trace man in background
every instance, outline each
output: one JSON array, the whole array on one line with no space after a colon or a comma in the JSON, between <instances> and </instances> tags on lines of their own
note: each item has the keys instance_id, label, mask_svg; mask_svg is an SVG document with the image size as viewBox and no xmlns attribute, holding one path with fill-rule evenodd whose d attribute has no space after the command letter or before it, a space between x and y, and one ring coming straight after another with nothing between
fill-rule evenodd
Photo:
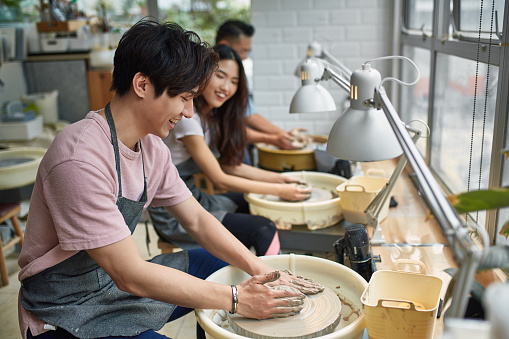
<instances>
[{"instance_id":1,"label":"man in background","mask_svg":"<svg viewBox=\"0 0 509 339\"><path fill-rule=\"evenodd\" d=\"M304 129L296 128L289 133L275 125L258 113L254 104L251 93L250 95L248 107L246 112L247 136L249 143L264 143L271 144L281 149L289 150L299 148L292 145L294 138L290 133L306 130ZM216 37L216 44L225 44L231 47L238 53L242 60L246 60L251 49L252 37L256 29L251 25L239 20L228 20L219 27Z\"/></svg>"}]
</instances>

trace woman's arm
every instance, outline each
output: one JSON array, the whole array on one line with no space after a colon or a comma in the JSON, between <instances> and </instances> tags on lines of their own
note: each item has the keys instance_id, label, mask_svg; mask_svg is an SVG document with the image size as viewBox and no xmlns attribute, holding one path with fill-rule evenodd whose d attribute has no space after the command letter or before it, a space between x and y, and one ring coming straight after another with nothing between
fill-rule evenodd
<instances>
[{"instance_id":1,"label":"woman's arm","mask_svg":"<svg viewBox=\"0 0 509 339\"><path fill-rule=\"evenodd\" d=\"M309 190L301 188L297 185L285 184L287 182L295 182L295 178L290 178L275 172L265 171L265 178L258 174L252 178L248 176L232 175L225 173L202 136L194 135L190 135L180 139L184 144L186 148L202 171L213 183L217 188L244 193L270 194L275 195L287 200L301 200L309 197ZM268 183L267 177L271 177ZM252 173L258 173L256 170ZM264 178L265 180L258 180Z\"/></svg>"}]
</instances>

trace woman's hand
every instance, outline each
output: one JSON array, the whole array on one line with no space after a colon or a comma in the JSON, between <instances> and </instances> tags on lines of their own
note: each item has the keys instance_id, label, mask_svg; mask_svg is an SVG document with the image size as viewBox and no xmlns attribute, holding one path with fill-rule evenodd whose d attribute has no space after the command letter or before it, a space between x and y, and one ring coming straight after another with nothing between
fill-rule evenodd
<instances>
[{"instance_id":1,"label":"woman's hand","mask_svg":"<svg viewBox=\"0 0 509 339\"><path fill-rule=\"evenodd\" d=\"M258 275L244 281L237 286L238 294L238 300L237 313L249 318L260 319L266 319L278 317L285 317L294 315L301 311L303 307L303 301L306 296L297 290L291 289L282 289L272 288L266 285L272 283L280 277L280 273L276 271L265 275ZM277 285L292 285L290 284L274 284Z\"/></svg>"},{"instance_id":2,"label":"woman's hand","mask_svg":"<svg viewBox=\"0 0 509 339\"><path fill-rule=\"evenodd\" d=\"M312 187L307 185L303 185L295 183L285 184L280 185L279 191L277 195L282 199L290 201L300 201L305 200L310 198L312 190Z\"/></svg>"}]
</instances>

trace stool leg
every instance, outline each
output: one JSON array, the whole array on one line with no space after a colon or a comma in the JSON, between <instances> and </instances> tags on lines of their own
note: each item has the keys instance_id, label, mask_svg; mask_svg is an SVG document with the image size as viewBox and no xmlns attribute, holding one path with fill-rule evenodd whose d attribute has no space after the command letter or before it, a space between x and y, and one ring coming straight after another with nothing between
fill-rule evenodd
<instances>
[{"instance_id":1,"label":"stool leg","mask_svg":"<svg viewBox=\"0 0 509 339\"><path fill-rule=\"evenodd\" d=\"M2 282L2 286L8 285L9 283L7 267L4 254L1 235L0 236L0 273Z\"/></svg>"},{"instance_id":2,"label":"stool leg","mask_svg":"<svg viewBox=\"0 0 509 339\"><path fill-rule=\"evenodd\" d=\"M19 238L20 245L21 247L23 246L24 236L23 232L22 232L20 224L18 219L17 216L14 216L10 218L10 219L12 223L15 233Z\"/></svg>"}]
</instances>

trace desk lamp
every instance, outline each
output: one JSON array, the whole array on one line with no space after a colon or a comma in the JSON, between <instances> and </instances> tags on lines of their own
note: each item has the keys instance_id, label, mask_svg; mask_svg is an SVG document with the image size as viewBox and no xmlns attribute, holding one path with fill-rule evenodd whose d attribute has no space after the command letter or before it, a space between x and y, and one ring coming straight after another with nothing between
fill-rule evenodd
<instances>
[{"instance_id":1,"label":"desk lamp","mask_svg":"<svg viewBox=\"0 0 509 339\"><path fill-rule=\"evenodd\" d=\"M364 80L357 81L352 73L351 82L351 102L352 106L340 117L331 130L328 145L328 152L334 155L343 155L342 148L357 147L351 140L342 141L341 136L343 125L349 122L350 115L359 114L357 128L357 134L361 134L359 129L368 124L366 119L375 119L382 124L380 116L385 116L386 122L390 125L390 130L386 130L387 145L393 145L392 141L396 140L400 148L395 147L392 154L397 154L403 152L397 167L388 183L372 202L365 212L368 217L368 224L378 225L377 215L378 206L382 206L380 200L386 199L393 185L407 161L411 166L414 172L419 192L430 209L434 216L452 250L455 261L459 265L458 280L453 290L450 308L446 314L448 318L460 318L464 317L471 288L478 267L483 255L483 251L473 240L470 236L470 231L446 198L418 150L415 143L421 133L402 124L396 111L386 93L383 82L387 80L392 80L402 83L399 79L387 78L380 82L375 84L377 76L368 73L367 78L373 78L373 82ZM483 227L476 227L478 233L485 249L489 246L489 237ZM367 99L359 95L364 95L365 91L373 93ZM371 71L370 67L363 67L360 72ZM418 70L414 63L410 59L403 57L396 57L408 60ZM362 99L362 109L358 104L360 99ZM370 85L369 89L359 88ZM415 133L414 137L410 137L410 132ZM387 150L387 156L392 155ZM407 85L414 85L417 81ZM315 98L311 100L320 100ZM319 81L323 79L315 79ZM374 211L373 215L370 211Z\"/></svg>"},{"instance_id":2,"label":"desk lamp","mask_svg":"<svg viewBox=\"0 0 509 339\"><path fill-rule=\"evenodd\" d=\"M306 56L303 61L298 64L295 71L295 76L300 76L301 66L310 58L314 58L323 64L327 64L332 67L335 68L338 73L347 78L351 75L352 71L325 49L322 46L318 41L314 40L308 45L307 49Z\"/></svg>"},{"instance_id":3,"label":"desk lamp","mask_svg":"<svg viewBox=\"0 0 509 339\"><path fill-rule=\"evenodd\" d=\"M331 79L341 87L350 93L350 106L336 121L329 134L327 149L328 153L340 159L354 161L380 161L394 158L401 155L403 151L388 121L382 113L370 104L375 87L381 83L381 74L367 63L351 74L350 81L346 80L325 64L321 78L316 76L318 68L313 65L314 59L310 58L302 67L304 71L310 69L311 79L305 79L301 77L303 86L297 91L292 100L290 107L290 113L305 113L326 111L325 106L331 111L337 109L330 94L325 88L320 87L324 90L310 90L312 88L319 86L319 81ZM388 182L366 209L367 225L373 227L374 233L370 240L371 244L383 243L383 238L379 224L378 218L398 178L407 163L404 154L400 159L396 168ZM405 126L410 131L414 133L414 142L418 140L422 134L420 130ZM307 86L309 90L304 90Z\"/></svg>"}]
</instances>

